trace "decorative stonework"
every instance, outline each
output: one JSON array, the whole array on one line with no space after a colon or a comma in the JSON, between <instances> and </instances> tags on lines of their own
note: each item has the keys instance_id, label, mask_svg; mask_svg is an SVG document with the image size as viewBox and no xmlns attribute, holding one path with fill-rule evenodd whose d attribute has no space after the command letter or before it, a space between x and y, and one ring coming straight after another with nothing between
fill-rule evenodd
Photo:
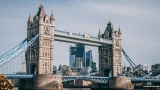
<instances>
[{"instance_id":1,"label":"decorative stonework","mask_svg":"<svg viewBox=\"0 0 160 90\"><path fill-rule=\"evenodd\" d=\"M20 79L19 84L20 84L19 86L19 90L63 90L62 79L63 78L59 75L51 75L42 74L34 76L32 79Z\"/></svg>"},{"instance_id":2,"label":"decorative stonework","mask_svg":"<svg viewBox=\"0 0 160 90\"><path fill-rule=\"evenodd\" d=\"M107 76L107 77L111 75L109 75L110 73L113 77L117 76L119 76L117 75L122 73L121 60L121 35L120 28L118 31L114 31L113 27L110 21L108 22L110 23L108 23L105 31L104 34L101 34L99 30L98 38L109 39L113 41L113 45L103 44L103 46L101 47L99 47L99 66L100 76Z\"/></svg>"},{"instance_id":3,"label":"decorative stonework","mask_svg":"<svg viewBox=\"0 0 160 90\"><path fill-rule=\"evenodd\" d=\"M118 89L130 90L133 90L134 88L133 84L131 82L131 78L129 77L124 77L120 76L122 77L113 77L109 78L109 88L115 89L119 90Z\"/></svg>"},{"instance_id":4,"label":"decorative stonework","mask_svg":"<svg viewBox=\"0 0 160 90\"><path fill-rule=\"evenodd\" d=\"M37 70L35 74L52 74L53 68L52 70L53 62L53 52L54 34L54 21L53 12L52 12L50 17L46 14L43 8L43 5L40 5L37 15L36 14L33 18L33 23L30 14L27 24L27 35L28 41L36 35L39 34L39 38L34 42L32 46L28 48L27 53L27 73L34 73L35 71L34 67L35 68L36 66Z\"/></svg>"}]
</instances>

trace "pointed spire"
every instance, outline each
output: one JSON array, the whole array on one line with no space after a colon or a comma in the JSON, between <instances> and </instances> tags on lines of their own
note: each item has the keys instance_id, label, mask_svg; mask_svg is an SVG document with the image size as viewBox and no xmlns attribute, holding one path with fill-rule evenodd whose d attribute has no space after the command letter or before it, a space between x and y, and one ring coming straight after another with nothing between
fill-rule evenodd
<instances>
[{"instance_id":1,"label":"pointed spire","mask_svg":"<svg viewBox=\"0 0 160 90\"><path fill-rule=\"evenodd\" d=\"M114 30L113 24L111 27L112 28L112 32L116 32Z\"/></svg>"},{"instance_id":2,"label":"pointed spire","mask_svg":"<svg viewBox=\"0 0 160 90\"><path fill-rule=\"evenodd\" d=\"M102 35L99 27L99 31L98 35Z\"/></svg>"},{"instance_id":3,"label":"pointed spire","mask_svg":"<svg viewBox=\"0 0 160 90\"><path fill-rule=\"evenodd\" d=\"M37 16L43 17L46 16L45 12L43 8L43 5L41 3L38 11Z\"/></svg>"},{"instance_id":4,"label":"pointed spire","mask_svg":"<svg viewBox=\"0 0 160 90\"><path fill-rule=\"evenodd\" d=\"M108 25L112 23L110 21L109 19Z\"/></svg>"},{"instance_id":5,"label":"pointed spire","mask_svg":"<svg viewBox=\"0 0 160 90\"><path fill-rule=\"evenodd\" d=\"M104 34L104 38L107 37L107 38L111 38L112 36L112 25L110 21L109 21L105 30Z\"/></svg>"},{"instance_id":6,"label":"pointed spire","mask_svg":"<svg viewBox=\"0 0 160 90\"><path fill-rule=\"evenodd\" d=\"M101 38L102 38L102 33L101 35L100 27L99 30L98 37Z\"/></svg>"},{"instance_id":7,"label":"pointed spire","mask_svg":"<svg viewBox=\"0 0 160 90\"><path fill-rule=\"evenodd\" d=\"M29 14L28 23L32 23L31 14L30 12Z\"/></svg>"},{"instance_id":8,"label":"pointed spire","mask_svg":"<svg viewBox=\"0 0 160 90\"><path fill-rule=\"evenodd\" d=\"M118 34L121 35L120 26L119 27Z\"/></svg>"},{"instance_id":9,"label":"pointed spire","mask_svg":"<svg viewBox=\"0 0 160 90\"><path fill-rule=\"evenodd\" d=\"M52 10L50 19L53 20L54 20L53 10Z\"/></svg>"},{"instance_id":10,"label":"pointed spire","mask_svg":"<svg viewBox=\"0 0 160 90\"><path fill-rule=\"evenodd\" d=\"M62 69L62 67L60 63L58 70L61 71Z\"/></svg>"},{"instance_id":11,"label":"pointed spire","mask_svg":"<svg viewBox=\"0 0 160 90\"><path fill-rule=\"evenodd\" d=\"M40 7L43 7L42 3L41 2Z\"/></svg>"}]
</instances>

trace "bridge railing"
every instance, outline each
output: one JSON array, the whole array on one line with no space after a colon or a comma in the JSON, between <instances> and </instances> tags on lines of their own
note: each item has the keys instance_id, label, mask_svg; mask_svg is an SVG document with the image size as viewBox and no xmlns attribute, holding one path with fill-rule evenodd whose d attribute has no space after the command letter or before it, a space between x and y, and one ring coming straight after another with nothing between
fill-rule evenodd
<instances>
[{"instance_id":1,"label":"bridge railing","mask_svg":"<svg viewBox=\"0 0 160 90\"><path fill-rule=\"evenodd\" d=\"M53 32L57 35L63 35L63 36L76 38L87 39L93 41L103 42L107 42L112 43L112 40L108 39L99 38L97 37L89 36L89 34L83 34L85 35L73 33L64 31L56 30Z\"/></svg>"}]
</instances>

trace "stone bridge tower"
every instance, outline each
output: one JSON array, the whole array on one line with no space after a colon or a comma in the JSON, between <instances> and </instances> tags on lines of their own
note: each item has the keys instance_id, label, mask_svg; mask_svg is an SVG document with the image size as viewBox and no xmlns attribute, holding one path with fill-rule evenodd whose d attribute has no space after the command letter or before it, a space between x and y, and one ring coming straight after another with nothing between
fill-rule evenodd
<instances>
[{"instance_id":1,"label":"stone bridge tower","mask_svg":"<svg viewBox=\"0 0 160 90\"><path fill-rule=\"evenodd\" d=\"M122 70L121 55L121 49L122 51L121 42L121 34L120 27L118 31L115 31L110 21L109 21L105 30L104 34L101 34L100 29L99 32L98 37L101 38L105 39L109 39L113 41L113 45L105 44L102 45L104 46L99 47L99 68L100 76L104 76L107 77L111 75L113 77L115 77L121 74L122 74Z\"/></svg>"},{"instance_id":2,"label":"stone bridge tower","mask_svg":"<svg viewBox=\"0 0 160 90\"><path fill-rule=\"evenodd\" d=\"M48 16L45 12L43 7L42 4L41 4L37 13L33 18L33 23L30 14L28 19L27 26L27 35L28 41L36 35L39 34L39 36L35 42L29 47L26 53L27 53L27 61L26 59L27 65L26 64L27 69L27 73L34 74L51 74L53 70L53 59L54 39L54 18L53 13L52 11L51 16Z\"/></svg>"}]
</instances>

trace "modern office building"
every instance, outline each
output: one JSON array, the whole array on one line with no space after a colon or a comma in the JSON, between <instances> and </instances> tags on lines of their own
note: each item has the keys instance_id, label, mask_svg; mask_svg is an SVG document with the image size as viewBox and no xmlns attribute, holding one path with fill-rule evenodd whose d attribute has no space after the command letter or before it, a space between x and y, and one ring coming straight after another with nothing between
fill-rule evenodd
<instances>
[{"instance_id":1,"label":"modern office building","mask_svg":"<svg viewBox=\"0 0 160 90\"><path fill-rule=\"evenodd\" d=\"M57 70L57 66L54 65L53 67L53 71L56 71Z\"/></svg>"},{"instance_id":2,"label":"modern office building","mask_svg":"<svg viewBox=\"0 0 160 90\"><path fill-rule=\"evenodd\" d=\"M92 67L93 58L92 57L92 50L88 51L86 53L86 67Z\"/></svg>"},{"instance_id":3,"label":"modern office building","mask_svg":"<svg viewBox=\"0 0 160 90\"><path fill-rule=\"evenodd\" d=\"M97 71L96 62L92 62L92 66L91 69L92 67L92 72L96 72Z\"/></svg>"},{"instance_id":4,"label":"modern office building","mask_svg":"<svg viewBox=\"0 0 160 90\"><path fill-rule=\"evenodd\" d=\"M156 76L156 75L160 74L160 63L156 64L155 64L151 66L152 74L152 76Z\"/></svg>"},{"instance_id":5,"label":"modern office building","mask_svg":"<svg viewBox=\"0 0 160 90\"><path fill-rule=\"evenodd\" d=\"M75 65L76 52L76 47L74 46L70 46L70 50L69 63L69 67L72 69Z\"/></svg>"},{"instance_id":6,"label":"modern office building","mask_svg":"<svg viewBox=\"0 0 160 90\"><path fill-rule=\"evenodd\" d=\"M84 62L86 62L86 58L85 45L81 44L77 44L76 47L76 51L75 64L76 69L77 68L81 68L86 67L86 63Z\"/></svg>"},{"instance_id":7,"label":"modern office building","mask_svg":"<svg viewBox=\"0 0 160 90\"><path fill-rule=\"evenodd\" d=\"M70 59L69 62L69 66L71 69L74 68L84 68L89 67L93 69L93 67L94 67L94 70L96 70L96 66L94 66L92 66L93 63L92 50L86 47L84 47L86 46L82 44L78 44L75 46L70 46L70 57L69 55ZM95 65L96 65L95 61L94 64Z\"/></svg>"},{"instance_id":8,"label":"modern office building","mask_svg":"<svg viewBox=\"0 0 160 90\"><path fill-rule=\"evenodd\" d=\"M147 72L148 73L149 73L149 69L148 65L144 64L143 67L143 69L142 70Z\"/></svg>"}]
</instances>

